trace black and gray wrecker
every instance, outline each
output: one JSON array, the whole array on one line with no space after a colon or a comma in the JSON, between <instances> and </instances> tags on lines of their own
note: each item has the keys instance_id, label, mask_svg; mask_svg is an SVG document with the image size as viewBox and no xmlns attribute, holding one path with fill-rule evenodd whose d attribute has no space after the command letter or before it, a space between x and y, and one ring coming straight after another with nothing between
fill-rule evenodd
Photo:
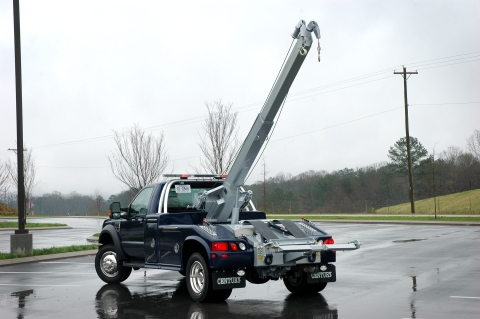
<instances>
[{"instance_id":1,"label":"black and gray wrecker","mask_svg":"<svg viewBox=\"0 0 480 319\"><path fill-rule=\"evenodd\" d=\"M252 192L244 190L243 186L247 175L259 153L273 126L275 118L287 95L288 91L313 43L311 33L320 39L320 31L316 21L311 21L308 25L302 19L296 26L292 36L296 42L288 56L263 107L238 153L228 175L164 175L165 181L144 187L136 196L127 208L122 208L119 202L110 203L109 218L105 220L99 238L99 249L95 259L95 266L98 276L107 283L120 283L127 279L133 269L164 269L177 271L186 277L187 288L192 299L198 302L227 299L234 288L244 288L247 282L261 284L271 280L283 279L286 288L293 293L316 293L324 289L328 282L336 282L336 270L333 264L336 260L336 251L354 250L360 248L361 243L356 240L345 244L335 244L331 236L306 219L299 221L266 219L266 213L256 210L251 200Z\"/></svg>"}]
</instances>

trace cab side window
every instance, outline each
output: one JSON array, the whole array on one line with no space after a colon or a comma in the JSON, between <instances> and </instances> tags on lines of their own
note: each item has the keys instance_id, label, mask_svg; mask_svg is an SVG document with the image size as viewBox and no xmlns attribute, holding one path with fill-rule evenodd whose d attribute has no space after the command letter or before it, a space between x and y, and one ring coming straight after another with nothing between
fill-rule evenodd
<instances>
[{"instance_id":1,"label":"cab side window","mask_svg":"<svg viewBox=\"0 0 480 319\"><path fill-rule=\"evenodd\" d=\"M137 195L133 201L130 206L129 215L129 217L133 217L137 215L145 215L147 212L148 205L153 191L153 187L149 187L144 189Z\"/></svg>"}]
</instances>

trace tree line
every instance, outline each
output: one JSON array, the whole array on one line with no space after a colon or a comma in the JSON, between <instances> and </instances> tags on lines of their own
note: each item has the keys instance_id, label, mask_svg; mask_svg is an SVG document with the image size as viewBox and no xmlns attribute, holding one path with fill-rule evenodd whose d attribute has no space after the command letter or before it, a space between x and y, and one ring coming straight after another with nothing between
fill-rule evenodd
<instances>
[{"instance_id":1,"label":"tree line","mask_svg":"<svg viewBox=\"0 0 480 319\"><path fill-rule=\"evenodd\" d=\"M354 169L346 168L332 172L311 170L295 176L279 172L275 177L266 178L262 181L258 181L246 187L254 192L253 200L257 205L257 209L272 213L352 213L373 212L377 209L407 202L409 201L409 184L408 180L406 146L405 138L401 138L388 151L388 156L391 161ZM429 154L417 138L411 137L412 159L414 182L414 192L415 200L444 195L480 188L480 131L476 130L467 141L467 147L465 151L457 147L451 146L439 154Z\"/></svg>"},{"instance_id":2,"label":"tree line","mask_svg":"<svg viewBox=\"0 0 480 319\"><path fill-rule=\"evenodd\" d=\"M401 137L388 151L388 156L391 161L354 169L348 168L331 172L310 170L295 176L282 173L270 178L264 168L264 179L246 187L254 191L254 198L258 209L270 212L367 212L383 207L408 201L409 185L407 175L406 139ZM108 157L113 175L128 188L120 194L112 195L106 200L100 196L100 192L96 190L93 195L82 195L77 193L63 194L57 191L35 197L31 195L35 182L35 162L30 149L25 155L25 164L27 213L55 215L98 215L107 211L108 203L114 200L126 205L140 189L158 179L164 171L169 161L163 132L158 137L148 134L137 125L133 125L130 129L125 129L123 133L115 132L114 139L117 149ZM420 199L480 188L480 130L476 130L467 140L466 150L451 146L437 156L434 151L430 156L418 139L410 136L415 198ZM191 167L195 172L219 174L228 172L241 145L237 137L237 113L231 111L232 104L224 104L220 99L210 103L205 103L208 115L199 134L200 141L198 145L204 156L199 167ZM5 196L0 196L0 200L9 206L16 207L16 193L6 193L5 184L17 185L15 163L0 163L0 190L5 189Z\"/></svg>"}]
</instances>

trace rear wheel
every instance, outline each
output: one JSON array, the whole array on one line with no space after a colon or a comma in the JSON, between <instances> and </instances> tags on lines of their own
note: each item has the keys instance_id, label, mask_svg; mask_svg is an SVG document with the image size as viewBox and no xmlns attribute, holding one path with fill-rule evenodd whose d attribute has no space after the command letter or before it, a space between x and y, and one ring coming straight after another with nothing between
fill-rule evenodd
<instances>
[{"instance_id":1,"label":"rear wheel","mask_svg":"<svg viewBox=\"0 0 480 319\"><path fill-rule=\"evenodd\" d=\"M110 245L103 245L98 251L95 258L95 267L97 274L104 282L109 283L113 283L117 284L122 282L127 279L130 275L132 268L123 266L118 260L116 255L115 250L113 245L109 244Z\"/></svg>"},{"instance_id":2,"label":"rear wheel","mask_svg":"<svg viewBox=\"0 0 480 319\"><path fill-rule=\"evenodd\" d=\"M186 278L187 288L192 299L197 302L214 301L224 301L230 296L232 289L213 290L213 287L211 281L211 275L204 257L198 253L193 253L190 257L187 263L186 272Z\"/></svg>"},{"instance_id":3,"label":"rear wheel","mask_svg":"<svg viewBox=\"0 0 480 319\"><path fill-rule=\"evenodd\" d=\"M315 283L309 284L307 281L307 272L296 270L291 272L283 278L284 283L286 287L291 293L296 294L310 294L317 293L321 291L326 287L327 283Z\"/></svg>"}]
</instances>

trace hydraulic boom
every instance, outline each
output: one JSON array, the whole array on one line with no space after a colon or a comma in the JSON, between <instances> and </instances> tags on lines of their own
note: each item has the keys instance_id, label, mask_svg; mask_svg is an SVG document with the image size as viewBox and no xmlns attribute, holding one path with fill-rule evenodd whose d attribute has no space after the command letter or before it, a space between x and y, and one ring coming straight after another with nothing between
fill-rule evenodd
<instances>
[{"instance_id":1,"label":"hydraulic boom","mask_svg":"<svg viewBox=\"0 0 480 319\"><path fill-rule=\"evenodd\" d=\"M202 194L198 206L202 206L207 213L207 221L212 222L227 222L230 217L232 225L238 223L239 211L247 205L251 197L251 192L245 192L242 188L245 182L246 177L261 149L273 126L275 118L288 93L288 92L312 45L313 41L311 33L313 32L318 40L320 37L320 32L317 22L311 21L307 26L303 19L296 26L292 36L296 42L261 111L258 115L237 156L229 172L226 180L222 186ZM318 51L320 54L320 46L318 46Z\"/></svg>"}]
</instances>

